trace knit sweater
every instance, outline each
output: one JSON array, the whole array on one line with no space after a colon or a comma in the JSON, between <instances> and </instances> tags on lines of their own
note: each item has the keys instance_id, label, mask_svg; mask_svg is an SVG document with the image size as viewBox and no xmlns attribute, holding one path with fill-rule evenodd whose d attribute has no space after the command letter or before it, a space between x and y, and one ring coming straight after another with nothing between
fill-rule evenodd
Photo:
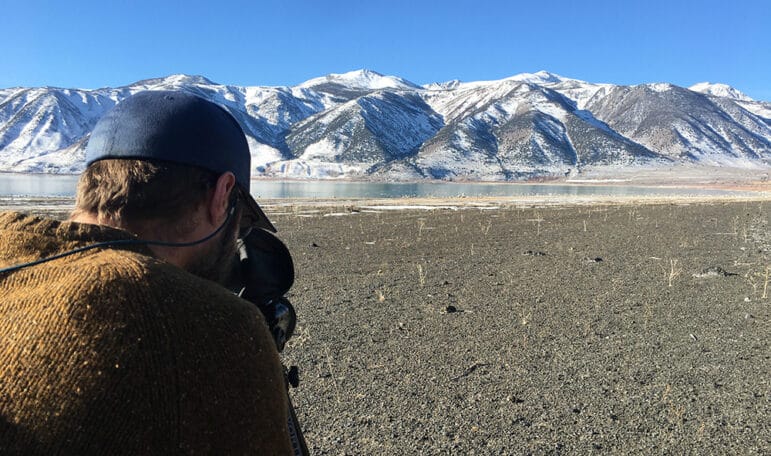
<instances>
[{"instance_id":1,"label":"knit sweater","mask_svg":"<svg viewBox=\"0 0 771 456\"><path fill-rule=\"evenodd\" d=\"M223 288L154 257L145 246L95 249L13 272L0 274L0 454L143 454L290 454L285 383L279 358L263 318L255 306L235 296ZM45 257L97 242L132 238L131 234L108 227L50 220L13 213L0 213L0 268Z\"/></svg>"}]
</instances>

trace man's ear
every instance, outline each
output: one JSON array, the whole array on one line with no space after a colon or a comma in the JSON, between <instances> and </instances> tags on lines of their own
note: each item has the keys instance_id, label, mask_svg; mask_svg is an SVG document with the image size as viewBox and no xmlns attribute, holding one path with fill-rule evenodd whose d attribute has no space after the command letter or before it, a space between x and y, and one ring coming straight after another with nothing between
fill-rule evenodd
<instances>
[{"instance_id":1,"label":"man's ear","mask_svg":"<svg viewBox=\"0 0 771 456\"><path fill-rule=\"evenodd\" d=\"M226 172L218 177L209 205L209 214L212 224L217 225L223 223L228 214L230 207L230 194L235 191L236 180L233 172Z\"/></svg>"}]
</instances>

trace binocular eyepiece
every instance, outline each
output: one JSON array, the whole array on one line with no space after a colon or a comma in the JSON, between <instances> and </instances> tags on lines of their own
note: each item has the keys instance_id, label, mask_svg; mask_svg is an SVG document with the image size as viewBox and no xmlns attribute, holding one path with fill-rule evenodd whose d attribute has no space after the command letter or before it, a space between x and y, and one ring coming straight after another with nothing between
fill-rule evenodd
<instances>
[{"instance_id":1,"label":"binocular eyepiece","mask_svg":"<svg viewBox=\"0 0 771 456\"><path fill-rule=\"evenodd\" d=\"M265 317L268 326L276 344L277 349L279 352L283 351L287 341L291 338L294 332L296 324L296 313L292 305L286 297L282 297L269 301L262 305L257 305Z\"/></svg>"},{"instance_id":2,"label":"binocular eyepiece","mask_svg":"<svg viewBox=\"0 0 771 456\"><path fill-rule=\"evenodd\" d=\"M284 296L292 286L294 279L294 268L292 259L288 249L277 237L265 229L253 228L243 237L238 239L238 253L235 257L228 288L241 297L255 304L264 316L279 352L283 350L287 342L293 334L296 324L296 313L290 301Z\"/></svg>"}]
</instances>

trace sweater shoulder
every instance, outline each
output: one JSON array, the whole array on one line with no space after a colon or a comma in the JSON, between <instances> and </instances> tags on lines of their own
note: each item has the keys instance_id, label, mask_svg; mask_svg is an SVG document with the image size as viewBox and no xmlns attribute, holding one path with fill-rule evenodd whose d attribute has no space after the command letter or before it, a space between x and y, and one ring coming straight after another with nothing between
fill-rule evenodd
<instances>
[{"instance_id":1,"label":"sweater shoulder","mask_svg":"<svg viewBox=\"0 0 771 456\"><path fill-rule=\"evenodd\" d=\"M212 310L212 303L216 303L216 307L239 314L246 313L261 317L255 306L241 299L217 283L201 278L173 265L145 254L131 251L107 249L75 260L67 269L82 270L84 274L78 274L80 279L85 279L82 286L87 295L114 295L126 301L157 302L171 306L182 305L187 313Z\"/></svg>"},{"instance_id":2,"label":"sweater shoulder","mask_svg":"<svg viewBox=\"0 0 771 456\"><path fill-rule=\"evenodd\" d=\"M145 426L148 435L137 434L137 442L150 441L164 442L162 435L172 422L175 430L161 446L169 443L185 452L213 454L284 454L288 449L286 393L282 366L264 318L256 306L239 298L217 284L197 277L162 261L139 253L108 249L47 263L14 273L0 284L13 295L9 305L0 308L0 316L6 310L38 324L16 329L4 327L0 318L0 330L15 330L23 340L54 340L44 358L67 358L66 369L44 376L45 362L25 359L23 365L35 365L34 373L23 377L40 378L40 385L55 384L57 388L69 388L71 384L91 384L89 388L82 388L84 399L63 416L78 424L74 417L105 414L105 408L125 410L115 419L141 427L138 416L153 417L159 422ZM57 399L48 393L35 392L42 396L54 406ZM19 344L19 357L28 357ZM70 379L65 386L61 380L64 376Z\"/></svg>"}]
</instances>

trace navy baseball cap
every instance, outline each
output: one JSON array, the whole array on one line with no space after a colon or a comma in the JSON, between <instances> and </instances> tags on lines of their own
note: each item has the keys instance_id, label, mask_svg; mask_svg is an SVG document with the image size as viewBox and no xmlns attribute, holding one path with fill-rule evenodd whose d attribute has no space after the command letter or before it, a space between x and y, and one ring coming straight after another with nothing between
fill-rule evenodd
<instances>
[{"instance_id":1,"label":"navy baseball cap","mask_svg":"<svg viewBox=\"0 0 771 456\"><path fill-rule=\"evenodd\" d=\"M249 192L251 159L248 144L240 124L222 107L205 99L188 93L175 91L144 91L133 95L120 102L100 119L92 132L85 151L87 166L102 159L150 159L200 167L219 174L233 172L241 195L240 201L244 207L242 224L277 231Z\"/></svg>"}]
</instances>

